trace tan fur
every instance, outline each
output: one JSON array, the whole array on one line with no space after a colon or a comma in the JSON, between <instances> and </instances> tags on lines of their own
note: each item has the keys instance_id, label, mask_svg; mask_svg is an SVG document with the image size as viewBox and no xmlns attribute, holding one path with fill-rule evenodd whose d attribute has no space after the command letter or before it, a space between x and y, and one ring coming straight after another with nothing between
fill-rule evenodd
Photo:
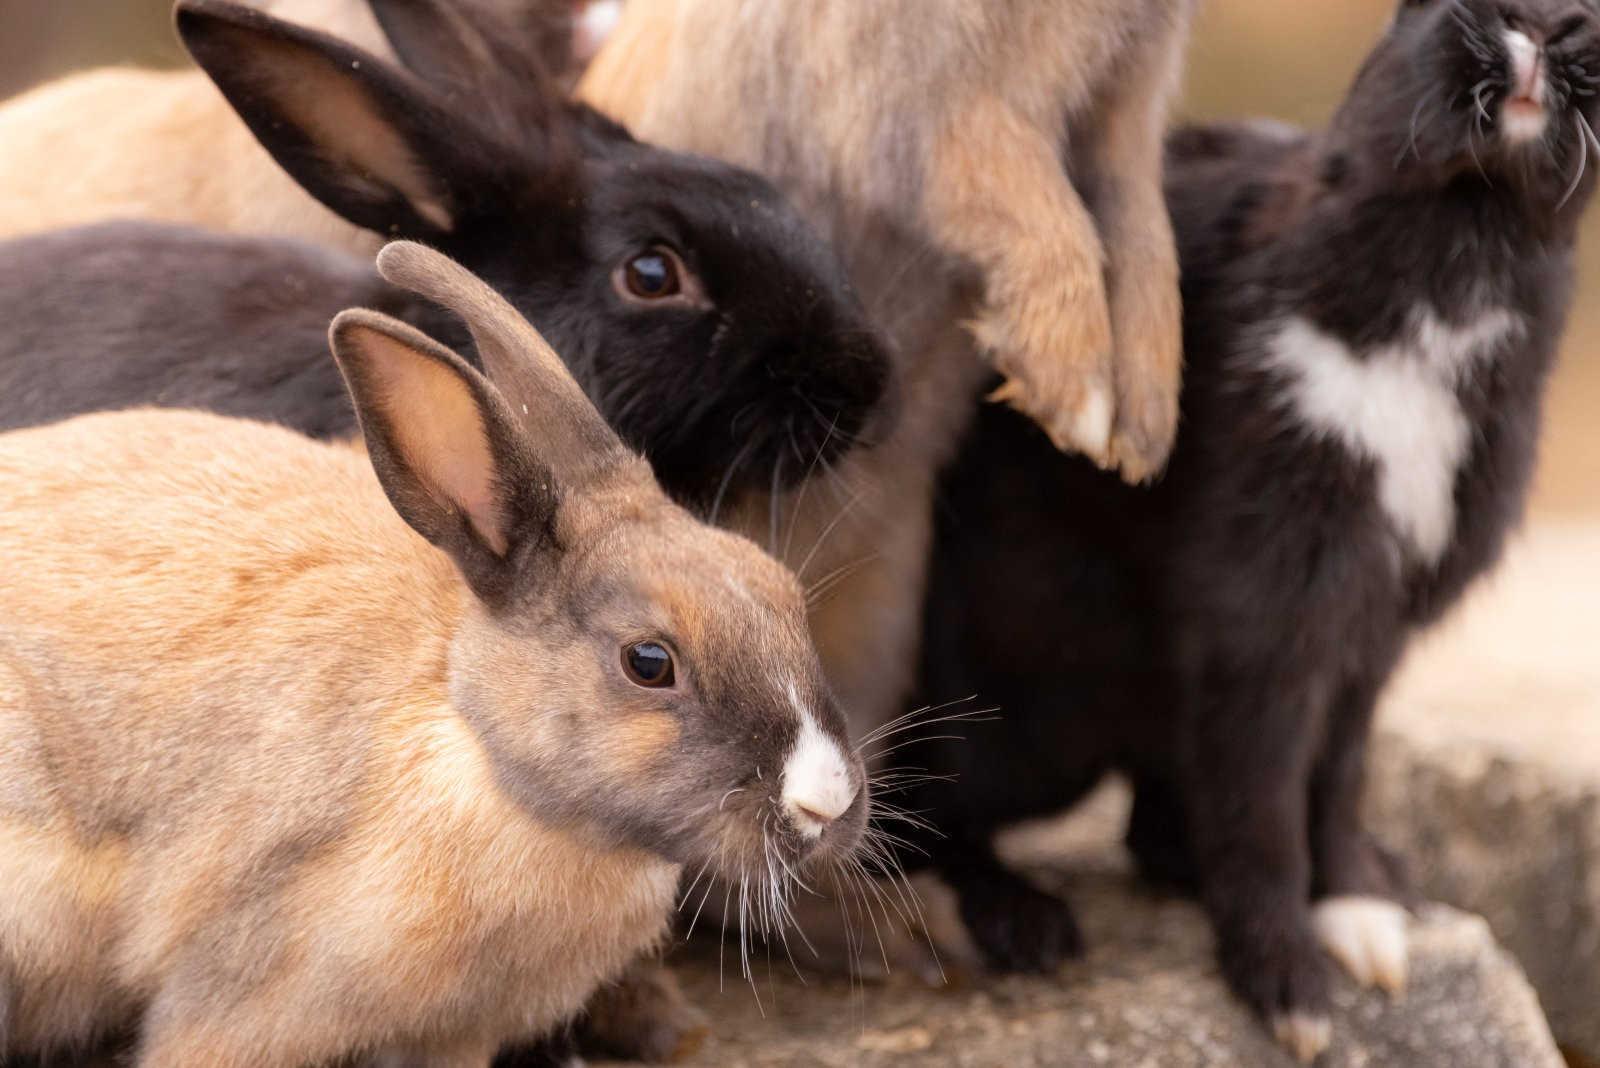
<instances>
[{"instance_id":1,"label":"tan fur","mask_svg":"<svg viewBox=\"0 0 1600 1068\"><path fill-rule=\"evenodd\" d=\"M296 237L370 256L382 239L341 219L299 188L260 146L208 78L196 70L162 72L125 68L109 68L67 76L0 104L0 238L116 218L135 218L192 224L225 231ZM395 55L366 0L243 0L279 18L322 31L390 62ZM547 21L533 0L476 0L506 16L508 25L534 38ZM362 123L368 116L325 99L308 101L307 114L329 123ZM445 213L423 190L412 202L424 218L439 224ZM395 139L387 130L372 130L373 137Z\"/></svg>"},{"instance_id":2,"label":"tan fur","mask_svg":"<svg viewBox=\"0 0 1600 1068\"><path fill-rule=\"evenodd\" d=\"M394 59L393 51L366 0L244 0L253 6L284 20L323 31L385 59Z\"/></svg>"},{"instance_id":3,"label":"tan fur","mask_svg":"<svg viewBox=\"0 0 1600 1068\"><path fill-rule=\"evenodd\" d=\"M114 218L138 218L189 223L221 230L298 237L369 254L381 240L334 215L306 193L271 159L208 79L198 71L160 72L112 67L70 76L35 89L0 106L0 238Z\"/></svg>"},{"instance_id":4,"label":"tan fur","mask_svg":"<svg viewBox=\"0 0 1600 1068\"><path fill-rule=\"evenodd\" d=\"M313 444L286 431L184 412L97 416L9 436L0 447L0 477L6 486L0 538L15 565L0 582L9 613L0 658L13 678L38 680L33 701L0 705L0 721L52 770L45 811L0 811L5 894L0 939L19 979L11 1033L17 1049L84 1036L121 1019L90 1008L62 1021L66 1004L127 1010L183 969L263 969L274 975L259 995L206 1020L156 997L143 1065L302 1064L347 1050L351 1034L376 1041L401 1018L448 1021L450 1000L469 992L486 1023L447 1022L440 1030L488 1030L492 1041L530 1032L575 1010L591 988L660 936L677 868L629 850L605 852L528 818L495 789L480 744L453 710L446 689L446 643L468 609L452 566L394 518L361 453ZM302 588L261 598L251 577L298 557L318 561ZM253 906L272 906L270 956L229 921ZM213 719L218 702L189 699L221 685L239 714L229 723ZM514 946L526 963L519 982L492 963ZM180 524L167 517L175 493L192 504ZM180 472L160 469L184 455L205 459ZM8 751L6 768L37 766ZM515 917L518 939L498 932ZM33 533L46 517L54 537Z\"/></svg>"},{"instance_id":5,"label":"tan fur","mask_svg":"<svg viewBox=\"0 0 1600 1068\"><path fill-rule=\"evenodd\" d=\"M758 680L734 705L780 703L758 687L767 675L820 681L795 581L745 540L701 526L665 499L640 461L629 458L528 324L471 320L506 310L443 258L410 245L379 261L398 283L431 275L433 292L476 292L476 308L455 304L483 339L521 337L526 379L507 383L528 407L526 434L558 443L538 484L564 488L550 531L531 586L508 608L491 608L463 582L463 572L396 515L456 506L460 484L477 485L474 434L507 435L511 408L492 386L463 408L472 373L409 329L369 312L342 315L334 339L368 433L368 449L315 443L286 430L198 413L141 411L94 415L0 437L0 720L0 993L10 999L8 1055L76 1043L142 1018L139 1067L294 1068L356 1054L412 1057L404 1063L484 1067L499 1046L560 1023L662 936L681 866L639 844L599 803L633 798L647 816L670 776L699 781L708 750L694 748L654 695L622 679L617 651L641 629L672 634L688 672L734 650ZM698 821L736 857L750 812L718 811L715 782L680 819ZM465 443L468 450L429 466L431 507L373 468ZM758 595L725 609L689 594L731 578ZM396 427L424 412L456 433L409 435ZM613 456L558 461L581 438ZM510 485L496 476L501 501L486 522L509 522ZM740 771L738 738L718 758Z\"/></svg>"},{"instance_id":6,"label":"tan fur","mask_svg":"<svg viewBox=\"0 0 1600 1068\"><path fill-rule=\"evenodd\" d=\"M193 70L162 72L128 68L109 68L72 75L36 88L0 106L0 238L114 218L140 218L193 224L221 230L290 236L371 254L382 240L342 220L307 194L275 164L205 75ZM254 0L253 5L284 19L323 30L387 60L394 55L364 0Z\"/></svg>"},{"instance_id":7,"label":"tan fur","mask_svg":"<svg viewBox=\"0 0 1600 1068\"><path fill-rule=\"evenodd\" d=\"M820 0L803 4L750 0L629 0L621 23L580 84L580 95L655 142L718 156L773 176L812 216L842 252L874 316L896 335L903 399L893 433L778 505L776 550L810 583L823 582L812 623L831 678L860 730L898 713L915 656L934 472L948 459L966 424L974 391L987 373L973 338L1011 378L1000 395L1045 423L1056 437L1137 481L1160 470L1175 431L1180 343L1175 254L1158 182L1161 128L1178 74L1192 0ZM746 501L734 521L765 540L772 526L770 501Z\"/></svg>"}]
</instances>

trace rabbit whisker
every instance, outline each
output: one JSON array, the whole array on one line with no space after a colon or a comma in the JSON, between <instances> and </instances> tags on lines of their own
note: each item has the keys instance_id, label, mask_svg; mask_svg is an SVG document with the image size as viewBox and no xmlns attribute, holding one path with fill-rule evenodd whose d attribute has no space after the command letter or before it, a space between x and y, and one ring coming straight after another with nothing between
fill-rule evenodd
<instances>
[{"instance_id":1,"label":"rabbit whisker","mask_svg":"<svg viewBox=\"0 0 1600 1068\"><path fill-rule=\"evenodd\" d=\"M735 454L731 461L714 497L708 522L712 525L717 524L724 498L737 470L743 463L754 444L753 439L746 442Z\"/></svg>"},{"instance_id":2,"label":"rabbit whisker","mask_svg":"<svg viewBox=\"0 0 1600 1068\"><path fill-rule=\"evenodd\" d=\"M802 479L795 503L791 511L791 517L783 548L783 552L780 558L784 563L788 562L796 527L800 517L812 478L827 449L837 428L837 416L829 425L826 433Z\"/></svg>"},{"instance_id":3,"label":"rabbit whisker","mask_svg":"<svg viewBox=\"0 0 1600 1068\"><path fill-rule=\"evenodd\" d=\"M1578 128L1578 158L1575 176L1556 206L1558 213L1569 202L1582 182L1585 175L1590 145L1584 134L1584 120L1581 112L1574 110L1572 114ZM1593 136L1592 130L1588 135Z\"/></svg>"},{"instance_id":4,"label":"rabbit whisker","mask_svg":"<svg viewBox=\"0 0 1600 1068\"><path fill-rule=\"evenodd\" d=\"M860 495L854 495L839 511L835 516L823 529L795 572L797 578L803 581L807 570L817 554L834 531L847 516L852 508L860 499Z\"/></svg>"}]
</instances>

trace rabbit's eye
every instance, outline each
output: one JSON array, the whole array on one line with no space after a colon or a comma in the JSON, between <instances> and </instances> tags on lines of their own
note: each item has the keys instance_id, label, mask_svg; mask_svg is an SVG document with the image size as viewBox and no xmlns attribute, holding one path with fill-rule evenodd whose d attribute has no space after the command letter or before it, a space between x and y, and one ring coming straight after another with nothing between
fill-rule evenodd
<instances>
[{"instance_id":1,"label":"rabbit's eye","mask_svg":"<svg viewBox=\"0 0 1600 1068\"><path fill-rule=\"evenodd\" d=\"M624 646L622 658L624 669L630 680L640 686L652 688L664 688L672 685L675 680L674 666L671 654L664 646L656 642L646 641Z\"/></svg>"},{"instance_id":2,"label":"rabbit's eye","mask_svg":"<svg viewBox=\"0 0 1600 1068\"><path fill-rule=\"evenodd\" d=\"M681 273L677 257L667 250L657 248L636 256L623 265L623 282L629 295L640 300L659 300L678 295L682 289Z\"/></svg>"}]
</instances>

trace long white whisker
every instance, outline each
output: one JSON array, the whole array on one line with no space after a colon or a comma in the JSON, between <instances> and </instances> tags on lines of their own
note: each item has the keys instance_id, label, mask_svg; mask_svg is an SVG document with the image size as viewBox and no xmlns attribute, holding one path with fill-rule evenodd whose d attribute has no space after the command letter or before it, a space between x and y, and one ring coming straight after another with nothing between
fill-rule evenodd
<instances>
[{"instance_id":1,"label":"long white whisker","mask_svg":"<svg viewBox=\"0 0 1600 1068\"><path fill-rule=\"evenodd\" d=\"M837 413L831 422L822 442L804 475L791 512L791 517L785 538L782 555L778 558L787 564L796 527L803 509L806 496L813 476L837 428L838 417Z\"/></svg>"},{"instance_id":2,"label":"long white whisker","mask_svg":"<svg viewBox=\"0 0 1600 1068\"><path fill-rule=\"evenodd\" d=\"M1584 120L1581 113L1575 110L1572 113L1578 127L1579 155L1577 171L1573 180L1556 206L1558 212L1565 207L1577 190L1585 175L1587 159L1589 151L1589 142L1585 138L1583 131Z\"/></svg>"},{"instance_id":3,"label":"long white whisker","mask_svg":"<svg viewBox=\"0 0 1600 1068\"><path fill-rule=\"evenodd\" d=\"M746 458L750 450L754 445L754 439L750 439L737 451L718 487L709 515L709 523L713 526L717 524L718 519L725 495L735 474Z\"/></svg>"},{"instance_id":4,"label":"long white whisker","mask_svg":"<svg viewBox=\"0 0 1600 1068\"><path fill-rule=\"evenodd\" d=\"M795 571L796 577L803 582L805 574L811 563L826 541L842 521L846 518L850 511L861 498L858 493L849 499L834 518L824 527L804 559Z\"/></svg>"}]
</instances>

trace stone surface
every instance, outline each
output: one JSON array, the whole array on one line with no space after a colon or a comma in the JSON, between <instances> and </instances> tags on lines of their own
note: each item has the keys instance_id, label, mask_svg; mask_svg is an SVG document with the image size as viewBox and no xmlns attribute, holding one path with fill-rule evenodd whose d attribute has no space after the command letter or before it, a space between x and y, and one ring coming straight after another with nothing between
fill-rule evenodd
<instances>
[{"instance_id":1,"label":"stone surface","mask_svg":"<svg viewBox=\"0 0 1600 1068\"><path fill-rule=\"evenodd\" d=\"M1449 620L1414 649L1379 714L1383 736L1373 755L1368 802L1370 824L1404 852L1422 893L1485 915L1499 939L1519 959L1539 993L1559 1041L1592 1061L1600 1060L1600 523L1545 521L1514 543L1505 565Z\"/></svg>"},{"instance_id":2,"label":"stone surface","mask_svg":"<svg viewBox=\"0 0 1600 1068\"><path fill-rule=\"evenodd\" d=\"M1296 1064L1227 992L1211 962L1209 932L1195 905L1142 892L1125 874L1073 871L1069 886L1091 944L1090 955L1053 977L954 982L938 990L903 974L863 987L813 979L802 987L782 959L758 962L754 986L738 977L736 954L729 950L719 989L716 946L691 946L679 968L687 986L713 1019L713 1038L688 1065L729 1067L918 1065L930 1068L1085 1065L1170 1068L1234 1065L1289 1068ZM1319 1064L1327 1068L1558 1068L1562 1063L1531 990L1513 961L1495 945L1482 919L1432 905L1412 924L1412 987L1401 1002L1357 989L1342 978L1336 983L1335 1041Z\"/></svg>"},{"instance_id":3,"label":"stone surface","mask_svg":"<svg viewBox=\"0 0 1600 1068\"><path fill-rule=\"evenodd\" d=\"M1600 1058L1600 776L1589 786L1555 780L1548 767L1498 756L1469 745L1455 749L1423 748L1401 734L1390 733L1375 750L1369 794L1370 820L1405 856L1423 894L1481 912L1510 952L1514 953L1539 992L1553 1030L1564 1046Z\"/></svg>"}]
</instances>

